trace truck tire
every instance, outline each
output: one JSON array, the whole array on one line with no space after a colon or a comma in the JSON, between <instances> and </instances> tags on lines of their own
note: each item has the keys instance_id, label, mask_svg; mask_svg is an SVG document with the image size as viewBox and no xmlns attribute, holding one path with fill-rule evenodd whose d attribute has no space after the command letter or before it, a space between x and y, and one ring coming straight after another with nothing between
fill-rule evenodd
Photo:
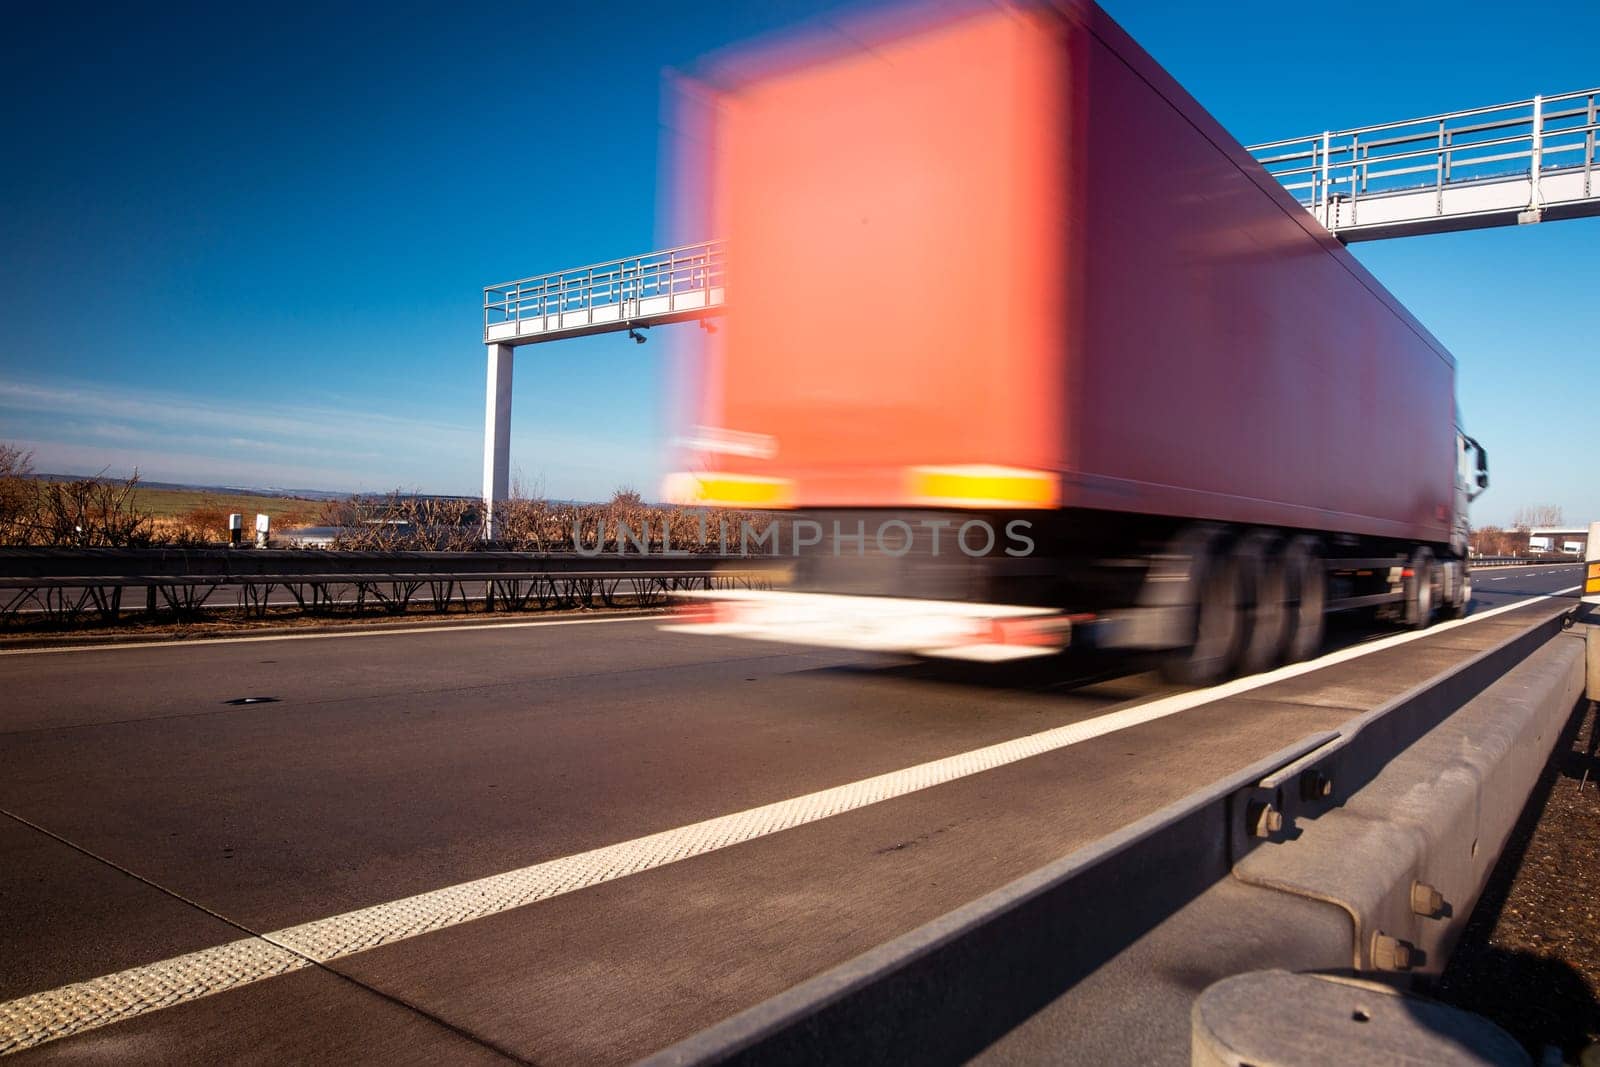
<instances>
[{"instance_id":1,"label":"truck tire","mask_svg":"<svg viewBox=\"0 0 1600 1067\"><path fill-rule=\"evenodd\" d=\"M1284 653L1286 628L1288 624L1286 577L1281 541L1269 531L1254 531L1240 541L1234 551L1241 573L1243 597L1244 630L1238 664L1238 673L1247 675L1262 672L1277 665Z\"/></svg>"},{"instance_id":2,"label":"truck tire","mask_svg":"<svg viewBox=\"0 0 1600 1067\"><path fill-rule=\"evenodd\" d=\"M1237 660L1243 631L1242 579L1238 557L1228 550L1228 538L1210 531L1196 530L1177 539L1172 554L1187 557L1187 580L1184 598L1191 615L1188 642L1166 654L1161 663L1161 676L1176 684L1195 686L1212 684L1225 678Z\"/></svg>"},{"instance_id":3,"label":"truck tire","mask_svg":"<svg viewBox=\"0 0 1600 1067\"><path fill-rule=\"evenodd\" d=\"M1411 629L1424 629L1431 623L1436 606L1436 578L1431 549L1420 547L1413 551L1407 569L1409 576L1404 579L1405 596L1403 622L1405 627Z\"/></svg>"},{"instance_id":4,"label":"truck tire","mask_svg":"<svg viewBox=\"0 0 1600 1067\"><path fill-rule=\"evenodd\" d=\"M1297 662L1314 657L1320 652L1324 640L1326 621L1326 570L1318 542L1313 537L1301 536L1293 539L1286 548L1283 555L1288 605L1284 652L1285 662Z\"/></svg>"},{"instance_id":5,"label":"truck tire","mask_svg":"<svg viewBox=\"0 0 1600 1067\"><path fill-rule=\"evenodd\" d=\"M1441 565L1440 570L1444 579L1442 583L1448 590L1447 594L1441 598L1441 612L1446 618L1457 619L1465 617L1470 599L1470 583L1464 561L1455 560Z\"/></svg>"}]
</instances>

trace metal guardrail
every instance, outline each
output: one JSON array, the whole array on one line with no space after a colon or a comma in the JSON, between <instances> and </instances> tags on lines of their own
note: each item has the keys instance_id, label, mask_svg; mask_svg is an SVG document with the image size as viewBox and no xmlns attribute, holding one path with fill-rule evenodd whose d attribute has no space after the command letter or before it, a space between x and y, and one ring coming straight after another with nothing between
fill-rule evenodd
<instances>
[{"instance_id":1,"label":"metal guardrail","mask_svg":"<svg viewBox=\"0 0 1600 1067\"><path fill-rule=\"evenodd\" d=\"M717 561L754 562L713 554L644 554L632 549L623 556L611 549L599 555L498 551L332 551L320 549L272 549L178 548L122 549L65 547L59 548L0 548L0 578L105 576L222 575L241 577L302 574L355 576L398 572L431 573L468 573L483 577L516 572L553 573L602 569L610 571L677 571L703 568Z\"/></svg>"},{"instance_id":2,"label":"metal guardrail","mask_svg":"<svg viewBox=\"0 0 1600 1067\"><path fill-rule=\"evenodd\" d=\"M484 289L484 341L522 343L699 318L721 307L725 298L726 250L722 241L710 241L492 285Z\"/></svg>"},{"instance_id":3,"label":"metal guardrail","mask_svg":"<svg viewBox=\"0 0 1600 1067\"><path fill-rule=\"evenodd\" d=\"M754 587L770 574L755 560L734 562L720 557L629 556L610 559L513 553L347 553L262 551L0 550L0 625L14 624L25 617L54 624L72 624L91 619L114 624L127 610L189 618L206 608L220 589L234 591L237 609L252 617L264 617L273 606L322 615L341 609L402 615L417 605L442 613L453 610L512 611L655 604L680 591ZM143 604L124 609L127 590L143 591ZM270 602L278 590L289 596L288 602Z\"/></svg>"},{"instance_id":4,"label":"metal guardrail","mask_svg":"<svg viewBox=\"0 0 1600 1067\"><path fill-rule=\"evenodd\" d=\"M1374 228L1370 236L1390 236L1439 228L1437 222L1493 211L1540 211L1550 202L1590 201L1600 211L1600 188L1595 181L1598 88L1265 143L1247 150L1331 231L1358 240L1364 227ZM1454 194L1510 181L1526 182L1526 192L1520 186L1503 190L1512 199ZM1396 210L1362 210L1388 200ZM1410 194L1402 206L1393 203L1402 194Z\"/></svg>"},{"instance_id":5,"label":"metal guardrail","mask_svg":"<svg viewBox=\"0 0 1600 1067\"><path fill-rule=\"evenodd\" d=\"M1468 560L1468 569L1506 566L1519 566L1571 564L1582 562L1576 557L1535 557L1496 556L1492 557L1473 557Z\"/></svg>"},{"instance_id":6,"label":"metal guardrail","mask_svg":"<svg viewBox=\"0 0 1600 1067\"><path fill-rule=\"evenodd\" d=\"M265 617L270 607L290 607L309 614L326 614L345 606L358 615L371 608L390 614L404 614L417 602L443 614L459 603L465 612L478 602L484 612L619 606L624 599L636 607L660 604L675 592L751 587L761 577L751 572L707 569L700 571L485 574L481 573L340 575L103 577L0 579L0 625L11 624L28 615L58 623L71 623L89 617L115 624L123 611L123 591L132 588L145 590L144 614L154 615L163 609L184 618L203 610L218 589L237 590L237 608L250 617ZM293 604L272 604L270 595L280 589L289 595ZM469 595L471 585L484 588L483 596ZM425 600L417 595L426 588Z\"/></svg>"}]
</instances>

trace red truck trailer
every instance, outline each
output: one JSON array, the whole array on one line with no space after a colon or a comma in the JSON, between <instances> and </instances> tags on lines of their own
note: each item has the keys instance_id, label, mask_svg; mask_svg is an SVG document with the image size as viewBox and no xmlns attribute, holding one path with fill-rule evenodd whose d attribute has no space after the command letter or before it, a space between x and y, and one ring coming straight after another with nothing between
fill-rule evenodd
<instances>
[{"instance_id":1,"label":"red truck trailer","mask_svg":"<svg viewBox=\"0 0 1600 1067\"><path fill-rule=\"evenodd\" d=\"M845 32L746 51L719 64L680 95L701 135L680 148L680 163L706 178L679 210L710 222L728 241L729 310L708 344L695 395L693 448L670 491L683 502L784 511L765 548L795 559L793 589L723 596L691 606L699 631L993 661L1046 654L1071 644L1164 651L1173 676L1197 682L1315 654L1327 611L1371 607L1417 627L1466 605L1466 501L1487 483L1483 451L1456 425L1453 357L1126 33L1092 3L983 4L877 16Z\"/></svg>"}]
</instances>

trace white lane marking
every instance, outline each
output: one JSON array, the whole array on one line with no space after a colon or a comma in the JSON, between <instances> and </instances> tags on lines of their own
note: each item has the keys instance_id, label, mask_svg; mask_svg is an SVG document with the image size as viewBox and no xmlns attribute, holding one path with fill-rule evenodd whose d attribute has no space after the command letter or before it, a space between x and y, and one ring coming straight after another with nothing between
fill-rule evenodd
<instances>
[{"instance_id":1,"label":"white lane marking","mask_svg":"<svg viewBox=\"0 0 1600 1067\"><path fill-rule=\"evenodd\" d=\"M1574 568L1535 564L1498 567L1468 567L1469 574L1483 574L1489 572L1518 571L1525 570L1552 574L1563 573Z\"/></svg>"},{"instance_id":2,"label":"white lane marking","mask_svg":"<svg viewBox=\"0 0 1600 1067\"><path fill-rule=\"evenodd\" d=\"M296 970L663 866L926 789L1163 718L1197 707L1573 592L1577 587L1517 602L1424 630L1399 634L1258 675L1117 709L1093 718L823 790L499 874L360 909L0 1003L0 1055Z\"/></svg>"},{"instance_id":3,"label":"white lane marking","mask_svg":"<svg viewBox=\"0 0 1600 1067\"><path fill-rule=\"evenodd\" d=\"M646 615L632 614L620 617L533 620L528 621L401 627L385 630L361 630L348 632L324 631L309 633L184 639L163 641L137 641L42 648L0 649L0 656L44 655L84 652L284 641L396 636L449 632L456 633L486 630L514 629L647 621L658 621L664 616L659 612Z\"/></svg>"}]
</instances>

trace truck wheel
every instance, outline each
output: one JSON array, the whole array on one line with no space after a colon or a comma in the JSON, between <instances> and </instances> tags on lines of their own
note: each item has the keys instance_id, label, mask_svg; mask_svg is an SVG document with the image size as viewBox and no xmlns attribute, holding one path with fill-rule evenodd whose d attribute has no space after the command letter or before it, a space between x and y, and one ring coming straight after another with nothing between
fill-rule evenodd
<instances>
[{"instance_id":1,"label":"truck wheel","mask_svg":"<svg viewBox=\"0 0 1600 1067\"><path fill-rule=\"evenodd\" d=\"M1465 564L1461 561L1452 561L1441 565L1439 569L1444 576L1444 584L1448 589L1448 594L1442 598L1442 614L1451 619L1457 619L1465 617L1470 599L1470 586Z\"/></svg>"},{"instance_id":2,"label":"truck wheel","mask_svg":"<svg viewBox=\"0 0 1600 1067\"><path fill-rule=\"evenodd\" d=\"M1472 596L1471 589L1471 578L1466 561L1459 562L1458 602L1451 607L1453 617L1463 618L1468 615Z\"/></svg>"},{"instance_id":3,"label":"truck wheel","mask_svg":"<svg viewBox=\"0 0 1600 1067\"><path fill-rule=\"evenodd\" d=\"M1241 575L1238 557L1227 551L1226 539L1219 536L1180 538L1175 553L1189 555L1187 597L1192 616L1191 642L1172 651L1162 660L1161 673L1167 681L1185 685L1209 685L1224 678L1236 659L1243 634Z\"/></svg>"},{"instance_id":4,"label":"truck wheel","mask_svg":"<svg viewBox=\"0 0 1600 1067\"><path fill-rule=\"evenodd\" d=\"M1314 657L1320 652L1325 635L1326 569L1316 539L1302 535L1292 540L1283 554L1288 603L1284 658L1286 662L1296 662Z\"/></svg>"},{"instance_id":5,"label":"truck wheel","mask_svg":"<svg viewBox=\"0 0 1600 1067\"><path fill-rule=\"evenodd\" d=\"M1239 674L1258 673L1275 667L1283 654L1285 633L1288 623L1285 563L1277 537L1266 531L1256 531L1241 540L1233 553L1238 560L1244 593L1242 604L1245 626L1238 666Z\"/></svg>"},{"instance_id":6,"label":"truck wheel","mask_svg":"<svg viewBox=\"0 0 1600 1067\"><path fill-rule=\"evenodd\" d=\"M1407 568L1409 576L1405 578L1405 606L1403 620L1405 627L1412 629L1424 629L1431 623L1436 605L1435 600L1436 580L1431 551L1426 548L1417 548L1413 553Z\"/></svg>"}]
</instances>

